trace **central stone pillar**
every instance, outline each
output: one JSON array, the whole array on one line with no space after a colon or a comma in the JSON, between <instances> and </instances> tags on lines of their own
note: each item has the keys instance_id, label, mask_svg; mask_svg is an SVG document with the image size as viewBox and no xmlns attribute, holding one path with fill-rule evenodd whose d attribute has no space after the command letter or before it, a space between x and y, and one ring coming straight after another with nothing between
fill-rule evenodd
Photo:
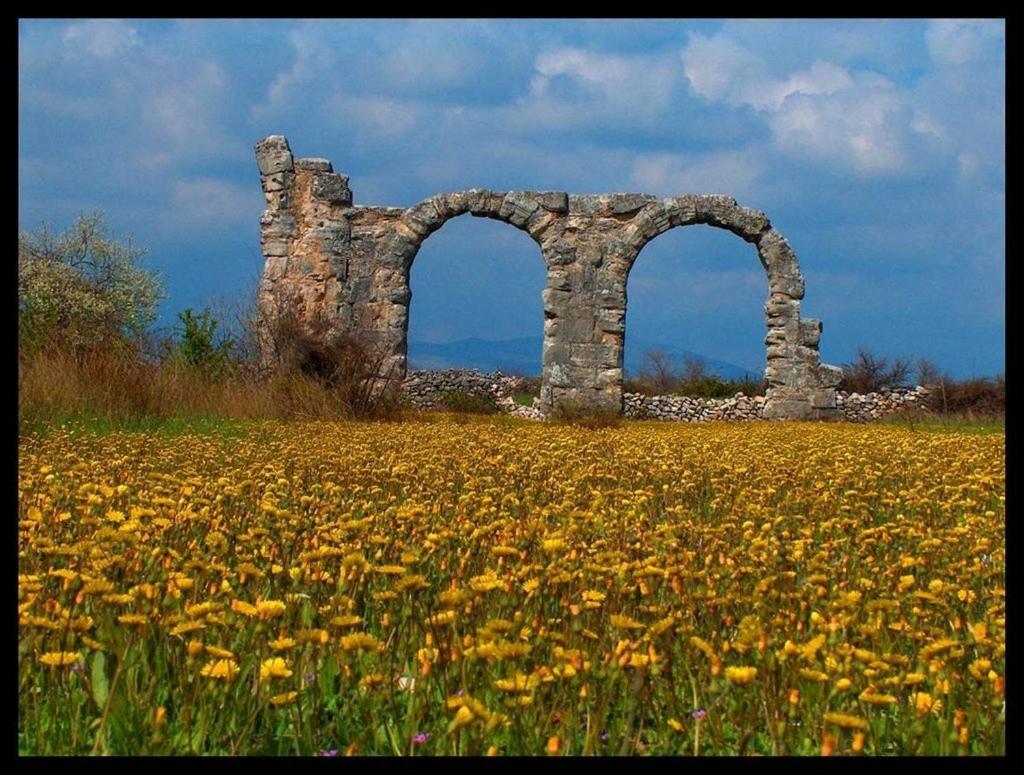
<instances>
[{"instance_id":1,"label":"central stone pillar","mask_svg":"<svg viewBox=\"0 0 1024 775\"><path fill-rule=\"evenodd\" d=\"M542 410L554 409L560 402L621 410L622 391L627 262L616 253L614 235L598 229L586 232L576 232L570 229L551 242L542 245L542 252L547 265L547 286L543 293L544 319L543 376L541 394Z\"/></svg>"}]
</instances>

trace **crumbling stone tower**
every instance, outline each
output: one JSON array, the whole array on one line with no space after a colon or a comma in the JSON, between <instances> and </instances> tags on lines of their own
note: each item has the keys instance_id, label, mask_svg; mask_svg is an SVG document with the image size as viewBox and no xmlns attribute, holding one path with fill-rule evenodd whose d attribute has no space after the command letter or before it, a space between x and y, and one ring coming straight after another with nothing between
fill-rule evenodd
<instances>
[{"instance_id":1,"label":"crumbling stone tower","mask_svg":"<svg viewBox=\"0 0 1024 775\"><path fill-rule=\"evenodd\" d=\"M261 245L266 261L259 292L260 309L267 320L277 313L281 298L296 299L300 316L330 321L329 330L318 335L352 334L380 349L394 376L405 376L411 266L423 241L450 219L464 214L501 220L526 232L538 244L547 268L547 286L543 292L544 332L541 407L544 411L565 400L621 409L627 277L645 243L672 228L699 223L726 229L754 245L767 276L766 327L766 418L831 419L836 416L835 388L843 374L839 368L819 363L820 321L800 318L804 284L795 253L762 212L738 206L733 198L716 195L684 195L665 199L641 194L570 195L563 192L470 190L435 195L409 208L353 205L347 176L334 172L328 159L295 159L283 135L261 139L255 150L268 207L261 216Z\"/></svg>"}]
</instances>

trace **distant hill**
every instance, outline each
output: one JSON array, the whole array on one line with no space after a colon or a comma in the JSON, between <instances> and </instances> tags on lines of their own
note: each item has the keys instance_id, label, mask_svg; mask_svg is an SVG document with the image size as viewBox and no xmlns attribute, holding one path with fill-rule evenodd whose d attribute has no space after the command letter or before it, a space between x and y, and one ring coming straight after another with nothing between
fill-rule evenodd
<instances>
[{"instance_id":1,"label":"distant hill","mask_svg":"<svg viewBox=\"0 0 1024 775\"><path fill-rule=\"evenodd\" d=\"M445 343L411 342L409 348L411 369L476 368L484 372L498 370L507 373L538 374L541 366L542 338L537 336L494 341L477 338L468 338ZM763 370L747 368L669 345L649 341L631 339L627 348L625 366L627 375L635 374L645 369L644 355L651 350L660 350L667 354L678 369L687 358L702 358L709 371L727 379L740 379L746 376L759 377Z\"/></svg>"}]
</instances>

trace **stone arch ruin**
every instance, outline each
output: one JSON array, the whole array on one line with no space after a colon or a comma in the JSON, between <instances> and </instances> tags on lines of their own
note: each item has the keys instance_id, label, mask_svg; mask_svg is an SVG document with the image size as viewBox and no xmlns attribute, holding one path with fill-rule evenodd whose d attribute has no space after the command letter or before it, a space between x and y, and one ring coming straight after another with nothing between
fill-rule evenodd
<instances>
[{"instance_id":1,"label":"stone arch ruin","mask_svg":"<svg viewBox=\"0 0 1024 775\"><path fill-rule=\"evenodd\" d=\"M784 419L832 419L837 416L835 389L842 375L840 368L820 363L818 345L822 328L820 321L799 316L805 286L794 251L762 212L738 206L734 198L718 195L684 195L665 199L641 194L570 195L563 192L470 190L435 195L409 208L353 205L347 176L335 173L329 160L314 158L294 159L284 136L269 136L255 146L267 208L260 217L262 251L266 260L259 291L259 304L264 321L275 315L282 298L294 299L302 319L328 320L328 329L317 329L319 336L354 335L378 348L390 373L401 378L406 374L407 334L411 266L422 243L448 220L464 214L501 220L526 232L539 246L547 271L547 286L543 292L544 330L540 408L545 412L564 400L621 410L627 276L640 251L650 241L671 228L701 223L730 231L755 246L768 282L764 417Z\"/></svg>"}]
</instances>

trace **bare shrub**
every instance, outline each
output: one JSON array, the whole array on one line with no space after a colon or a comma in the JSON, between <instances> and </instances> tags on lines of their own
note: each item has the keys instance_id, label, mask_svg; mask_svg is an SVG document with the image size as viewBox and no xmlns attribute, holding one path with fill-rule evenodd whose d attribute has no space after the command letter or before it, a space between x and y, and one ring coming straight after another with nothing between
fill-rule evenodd
<instances>
[{"instance_id":1,"label":"bare shrub","mask_svg":"<svg viewBox=\"0 0 1024 775\"><path fill-rule=\"evenodd\" d=\"M298 297L280 296L274 300L271 310L257 321L262 349L261 359L264 371L279 378L303 377L325 389L332 399L338 401L349 416L357 418L380 419L397 416L402 407L399 379L396 366L386 349L373 341L335 330L332 321L322 314L305 312Z\"/></svg>"},{"instance_id":2,"label":"bare shrub","mask_svg":"<svg viewBox=\"0 0 1024 775\"><path fill-rule=\"evenodd\" d=\"M910 360L903 358L894 358L891 363L887 358L876 356L865 348L859 347L853 362L843 366L844 374L839 386L840 390L862 394L878 392L884 388L894 388L906 385L911 369Z\"/></svg>"}]
</instances>

